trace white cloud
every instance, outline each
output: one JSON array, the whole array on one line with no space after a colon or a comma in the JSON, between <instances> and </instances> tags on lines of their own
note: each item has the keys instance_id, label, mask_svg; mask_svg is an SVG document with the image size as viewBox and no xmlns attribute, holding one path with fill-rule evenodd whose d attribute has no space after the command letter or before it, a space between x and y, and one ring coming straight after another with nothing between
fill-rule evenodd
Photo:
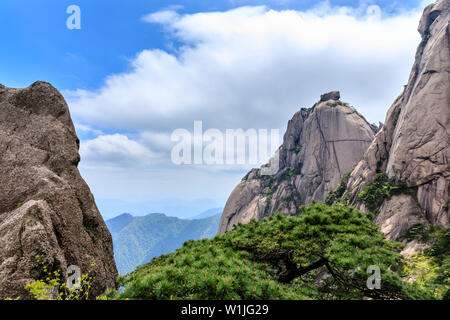
<instances>
[{"instance_id":1,"label":"white cloud","mask_svg":"<svg viewBox=\"0 0 450 320\"><path fill-rule=\"evenodd\" d=\"M422 0L421 3L421 7L425 7L431 4L437 3L436 2L436 0Z\"/></svg>"},{"instance_id":2,"label":"white cloud","mask_svg":"<svg viewBox=\"0 0 450 320\"><path fill-rule=\"evenodd\" d=\"M79 123L74 123L75 128L78 132L87 133L91 133L96 135L100 135L104 133L100 130L95 129L90 126L81 124Z\"/></svg>"},{"instance_id":3,"label":"white cloud","mask_svg":"<svg viewBox=\"0 0 450 320\"><path fill-rule=\"evenodd\" d=\"M225 199L242 174L217 170L213 167L170 167L170 149L173 145L169 138L172 131L178 128L185 128L191 131L195 120L203 120L204 130L211 128L226 129L279 129L284 132L287 122L299 108L312 106L325 91L340 90L343 100L353 105L372 122L383 121L388 107L401 92L408 78L417 45L421 41L416 30L422 9L388 15L369 7L370 0L367 4L355 9L347 7L332 7L325 2L308 11L286 10L282 11L270 10L265 7L243 7L228 11L191 14L181 14L169 9L144 16L143 21L162 25L170 38L182 44L174 54L158 49L150 49L139 52L132 61L130 71L109 76L102 87L94 91L79 90L66 93L72 113L79 122L106 132L134 132L132 140L124 135L101 135L93 140L81 141L82 167L94 189L106 199L119 184L130 193L156 198L172 194L192 197L196 194L217 199ZM123 167L112 176L105 167ZM137 164L146 169L126 169ZM91 165L96 165L95 170L87 169Z\"/></svg>"},{"instance_id":4,"label":"white cloud","mask_svg":"<svg viewBox=\"0 0 450 320\"><path fill-rule=\"evenodd\" d=\"M229 0L230 4L234 6L253 5L259 5L263 4L268 5L286 5L291 3L295 1L296 0L264 0L266 1L258 0Z\"/></svg>"},{"instance_id":5,"label":"white cloud","mask_svg":"<svg viewBox=\"0 0 450 320\"><path fill-rule=\"evenodd\" d=\"M175 12L175 7L174 9L161 11L147 15L142 18L142 21L150 23L159 23L163 24L166 23L170 23L179 18L179 14Z\"/></svg>"},{"instance_id":6,"label":"white cloud","mask_svg":"<svg viewBox=\"0 0 450 320\"><path fill-rule=\"evenodd\" d=\"M94 139L82 141L80 148L80 153L83 161L90 165L99 166L133 166L138 167L142 165L148 165L155 156L151 151L137 142L129 139L127 136L119 134L114 134L112 135L101 135Z\"/></svg>"},{"instance_id":7,"label":"white cloud","mask_svg":"<svg viewBox=\"0 0 450 320\"><path fill-rule=\"evenodd\" d=\"M375 15L358 15L359 10L344 7L332 8L326 4L312 10L304 12L290 10L280 11L269 10L264 7L244 7L224 12L217 12L180 15L173 11L158 12L145 17L146 21L163 24L173 37L185 45L179 49L178 56L159 50L144 50L133 60L132 71L108 77L104 86L95 92L83 91L72 92L69 98L71 109L77 117L88 123L93 123L104 128L119 128L128 130L151 131L168 133L179 127L189 128L195 120L203 120L207 126L217 128L284 128L287 121L301 105L310 106L326 91L340 89L344 100L353 104L372 121L384 120L385 111L400 92L407 79L419 38L416 30L419 14L415 11L381 19Z\"/></svg>"},{"instance_id":8,"label":"white cloud","mask_svg":"<svg viewBox=\"0 0 450 320\"><path fill-rule=\"evenodd\" d=\"M171 140L169 134L160 132L154 132L146 131L141 133L140 137L140 141L145 145L151 146L152 148L153 149L157 151L168 152L170 151L174 144Z\"/></svg>"}]
</instances>

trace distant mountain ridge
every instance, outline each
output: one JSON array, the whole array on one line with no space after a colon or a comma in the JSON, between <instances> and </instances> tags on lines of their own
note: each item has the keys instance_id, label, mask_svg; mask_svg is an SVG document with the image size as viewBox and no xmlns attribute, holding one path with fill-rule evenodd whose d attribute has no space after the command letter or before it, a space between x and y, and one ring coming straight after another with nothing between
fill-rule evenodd
<instances>
[{"instance_id":1,"label":"distant mountain ridge","mask_svg":"<svg viewBox=\"0 0 450 320\"><path fill-rule=\"evenodd\" d=\"M214 208L207 210L199 214L193 216L187 219L201 219L213 216L218 214L222 214L223 210L223 208Z\"/></svg>"},{"instance_id":2,"label":"distant mountain ridge","mask_svg":"<svg viewBox=\"0 0 450 320\"><path fill-rule=\"evenodd\" d=\"M201 219L182 219L175 217L170 217L160 213L153 213L146 216L136 217L126 213L106 221L106 223L111 233L113 239L115 260L120 274L125 274L130 272L138 266L148 262L154 257L174 251L182 246L185 241L213 237L217 231L220 219L220 210L217 214ZM209 210L199 215L206 214Z\"/></svg>"},{"instance_id":3,"label":"distant mountain ridge","mask_svg":"<svg viewBox=\"0 0 450 320\"><path fill-rule=\"evenodd\" d=\"M119 232L125 227L132 221L134 217L130 214L128 213L124 213L107 221L110 232Z\"/></svg>"}]
</instances>

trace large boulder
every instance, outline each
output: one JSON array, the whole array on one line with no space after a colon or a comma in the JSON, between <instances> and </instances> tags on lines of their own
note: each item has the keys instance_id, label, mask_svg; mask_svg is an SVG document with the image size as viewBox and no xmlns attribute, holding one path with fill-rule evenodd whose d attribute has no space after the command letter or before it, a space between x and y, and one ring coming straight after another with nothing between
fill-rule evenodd
<instances>
[{"instance_id":1,"label":"large boulder","mask_svg":"<svg viewBox=\"0 0 450 320\"><path fill-rule=\"evenodd\" d=\"M341 94L337 91L322 96L321 101L309 109L302 109L295 114L288 124L283 143L278 152L279 156L279 171L273 175L264 175L261 169L253 169L232 192L225 206L219 228L219 234L232 229L235 224L248 222L252 219L258 220L266 216L273 215L277 210L286 215L295 214L301 205L308 205L313 200L324 201L328 193L336 188L344 176L358 163L373 140L376 129L371 125L352 107L338 100Z\"/></svg>"},{"instance_id":2,"label":"large boulder","mask_svg":"<svg viewBox=\"0 0 450 320\"><path fill-rule=\"evenodd\" d=\"M340 92L338 91L334 91L321 95L321 97L320 101L322 102L330 100L338 101L340 98Z\"/></svg>"},{"instance_id":3,"label":"large boulder","mask_svg":"<svg viewBox=\"0 0 450 320\"><path fill-rule=\"evenodd\" d=\"M68 106L58 91L46 82L37 82L26 89L13 89L0 85L0 282L0 299L20 297L24 299L32 298L25 288L26 284L45 276L42 266L37 263L36 255L45 264L50 272L60 270L65 282L69 265L78 266L83 274L90 272L95 277L90 293L92 298L102 293L108 288L115 288L117 273L113 255L112 238L97 208L89 188L81 176L77 168L80 158L78 151L79 143L69 112Z\"/></svg>"}]
</instances>

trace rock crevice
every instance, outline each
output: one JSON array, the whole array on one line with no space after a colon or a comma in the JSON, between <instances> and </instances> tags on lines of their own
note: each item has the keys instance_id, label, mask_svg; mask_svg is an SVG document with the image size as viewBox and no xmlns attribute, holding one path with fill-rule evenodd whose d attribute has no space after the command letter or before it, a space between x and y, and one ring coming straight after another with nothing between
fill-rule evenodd
<instances>
[{"instance_id":1,"label":"rock crevice","mask_svg":"<svg viewBox=\"0 0 450 320\"><path fill-rule=\"evenodd\" d=\"M450 89L450 0L441 0L425 8L418 30L423 38L417 50L415 63L404 91L397 99L387 113L385 124L374 140L361 161L352 172L347 187L346 197L350 199L349 204L365 209L358 199L358 195L374 178L379 173L384 173L398 183L404 183L408 187L416 190L417 203L408 195L404 195L400 201L406 205L395 205L392 200L386 200L381 207L376 221L381 227L389 225L388 238L397 239L415 223L429 223L446 228L450 227L450 215L448 209L450 186L450 137L449 133ZM392 219L393 208L398 211L395 215L397 219Z\"/></svg>"}]
</instances>

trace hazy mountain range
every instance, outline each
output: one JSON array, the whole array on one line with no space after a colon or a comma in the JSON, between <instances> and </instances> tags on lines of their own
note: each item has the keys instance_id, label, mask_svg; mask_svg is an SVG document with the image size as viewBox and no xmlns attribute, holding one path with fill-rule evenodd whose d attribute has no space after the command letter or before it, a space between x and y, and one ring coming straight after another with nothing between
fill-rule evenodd
<instances>
[{"instance_id":1,"label":"hazy mountain range","mask_svg":"<svg viewBox=\"0 0 450 320\"><path fill-rule=\"evenodd\" d=\"M136 217L126 213L106 221L106 223L111 233L113 239L115 259L119 273L125 274L130 272L140 265L149 262L154 257L169 253L181 247L184 242L188 240L195 240L214 237L217 232L221 214L221 208L215 208L206 211L189 219L183 219L167 216L161 213L154 213L140 217Z\"/></svg>"},{"instance_id":2,"label":"hazy mountain range","mask_svg":"<svg viewBox=\"0 0 450 320\"><path fill-rule=\"evenodd\" d=\"M219 214L220 214L223 212L223 208L214 208L207 210L199 214L193 216L187 219L201 219L213 216Z\"/></svg>"}]
</instances>

